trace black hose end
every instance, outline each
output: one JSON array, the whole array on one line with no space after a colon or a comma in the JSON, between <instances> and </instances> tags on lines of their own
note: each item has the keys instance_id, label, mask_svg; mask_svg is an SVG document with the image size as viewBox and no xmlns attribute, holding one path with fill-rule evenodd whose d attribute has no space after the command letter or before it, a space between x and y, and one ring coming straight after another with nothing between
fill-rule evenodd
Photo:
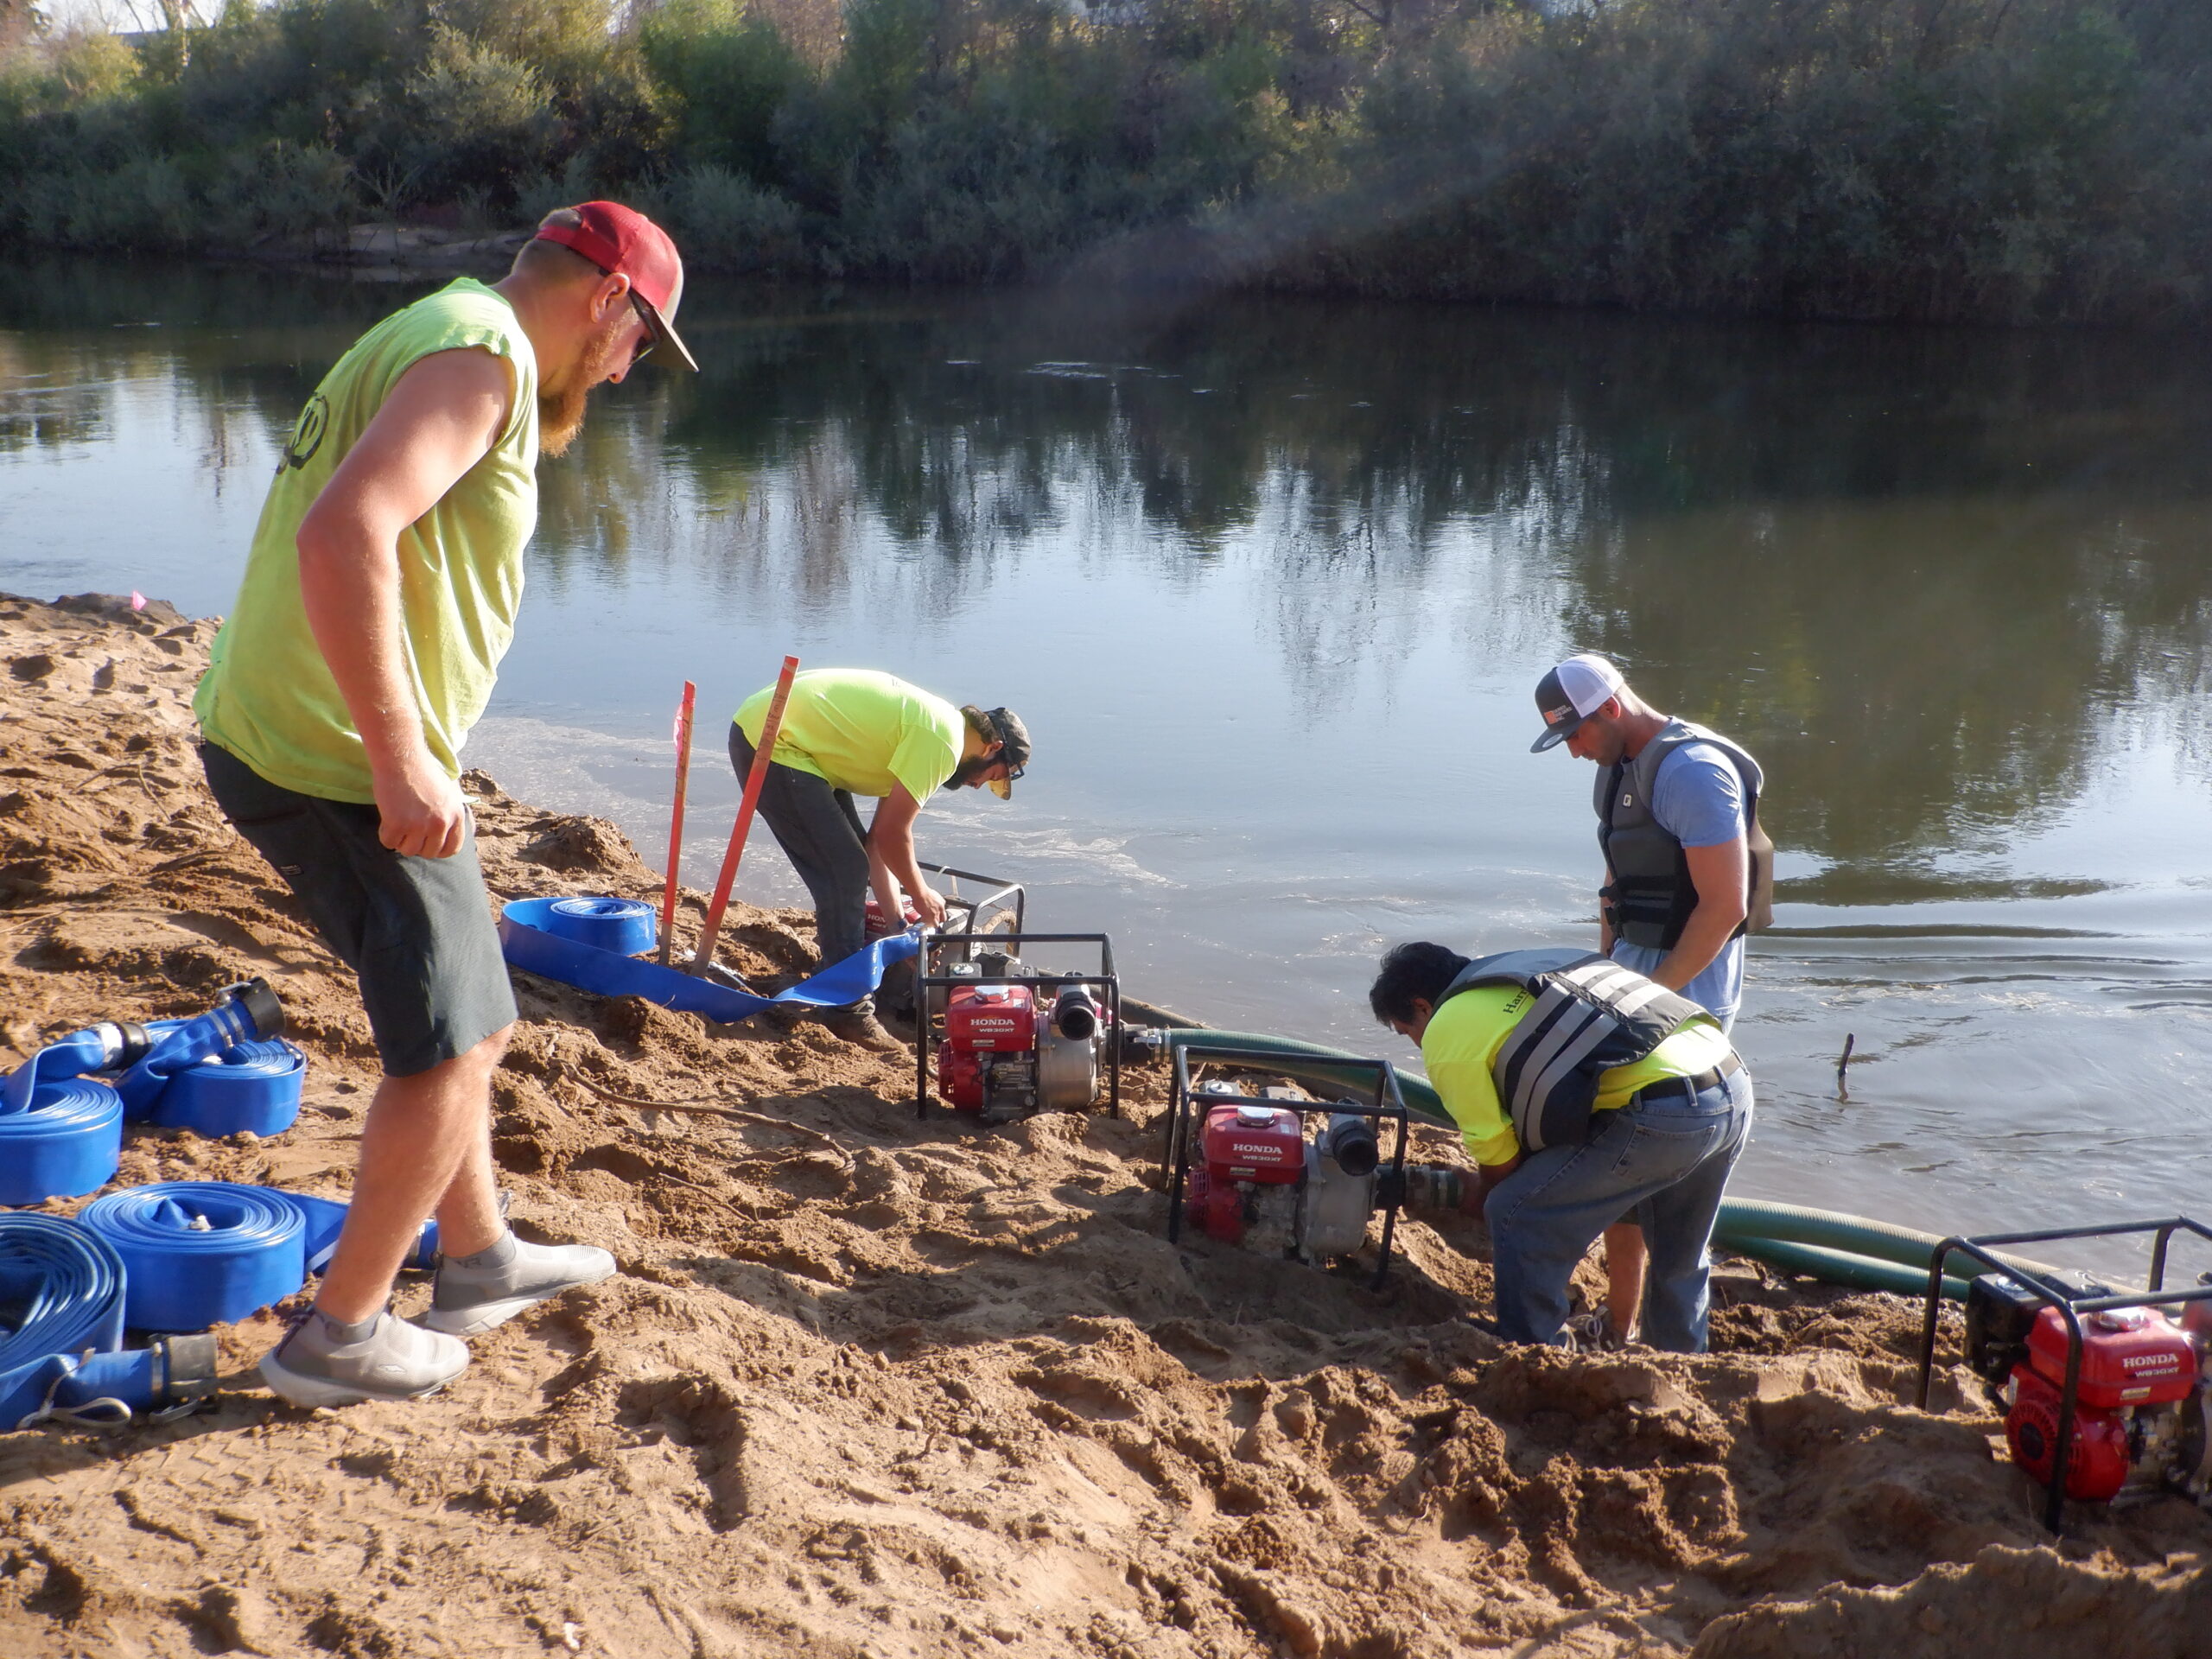
<instances>
[{"instance_id":1,"label":"black hose end","mask_svg":"<svg viewBox=\"0 0 2212 1659\"><path fill-rule=\"evenodd\" d=\"M1053 1022L1061 1037L1072 1041L1088 1040L1096 1034L1099 1021L1099 1009L1087 988L1077 986L1066 988L1059 994L1053 1013Z\"/></svg>"},{"instance_id":2,"label":"black hose end","mask_svg":"<svg viewBox=\"0 0 2212 1659\"><path fill-rule=\"evenodd\" d=\"M220 1357L219 1339L213 1332L168 1336L155 1344L162 1353L164 1388L169 1403L181 1404L209 1397L217 1390Z\"/></svg>"},{"instance_id":3,"label":"black hose end","mask_svg":"<svg viewBox=\"0 0 2212 1659\"><path fill-rule=\"evenodd\" d=\"M118 1057L111 1070L124 1070L134 1065L149 1052L153 1045L153 1039L143 1026L130 1021L116 1021L115 1025L120 1034L120 1050Z\"/></svg>"},{"instance_id":4,"label":"black hose end","mask_svg":"<svg viewBox=\"0 0 2212 1659\"><path fill-rule=\"evenodd\" d=\"M1372 1173L1379 1164L1379 1147L1373 1123L1363 1116L1347 1113L1333 1118L1325 1135L1322 1147L1347 1175L1358 1179Z\"/></svg>"},{"instance_id":5,"label":"black hose end","mask_svg":"<svg viewBox=\"0 0 2212 1659\"><path fill-rule=\"evenodd\" d=\"M232 992L260 1039L271 1039L282 1035L285 1026L285 1015L280 1001L264 977L257 976L240 986L233 988Z\"/></svg>"}]
</instances>

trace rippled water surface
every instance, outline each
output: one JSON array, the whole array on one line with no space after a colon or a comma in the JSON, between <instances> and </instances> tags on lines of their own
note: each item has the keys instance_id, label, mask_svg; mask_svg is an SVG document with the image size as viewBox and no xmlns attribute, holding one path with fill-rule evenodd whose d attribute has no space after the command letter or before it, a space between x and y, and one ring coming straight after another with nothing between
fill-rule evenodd
<instances>
[{"instance_id":1,"label":"rippled water surface","mask_svg":"<svg viewBox=\"0 0 2212 1659\"><path fill-rule=\"evenodd\" d=\"M960 700L1011 703L1033 726L1038 755L1012 803L945 796L924 821L925 855L1028 880L1043 925L1109 931L1135 988L1207 1019L1412 1058L1366 1018L1363 990L1385 944L1429 936L1471 950L1595 938L1590 770L1561 753L1531 757L1534 680L1567 650L1609 651L1657 705L1721 726L1763 757L1783 882L1777 930L1757 940L1738 1041L1758 1075L1761 1121L1738 1188L1942 1229L2044 1225L2212 1205L2212 353L2194 340L1726 325L1573 314L1233 299L1145 303L1077 296L757 294L699 286L684 319L706 372L696 382L649 372L599 398L585 438L543 472L543 510L519 638L469 757L527 798L617 817L652 862L664 855L671 709L686 676L702 696L687 878L705 886L736 798L721 747L726 714L792 650L811 665L881 665ZM0 271L0 584L30 594L135 588L206 613L227 606L280 438L315 379L363 325L415 291L251 275L55 265ZM748 898L792 901L798 883L764 837L740 882ZM1834 1065L1849 1033L1858 1051L1841 1099Z\"/></svg>"}]
</instances>

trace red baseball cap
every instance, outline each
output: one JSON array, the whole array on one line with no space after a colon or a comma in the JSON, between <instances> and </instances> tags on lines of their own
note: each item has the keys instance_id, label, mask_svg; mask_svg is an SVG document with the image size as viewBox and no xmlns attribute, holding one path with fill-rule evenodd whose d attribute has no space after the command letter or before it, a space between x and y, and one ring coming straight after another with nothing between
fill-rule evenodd
<instances>
[{"instance_id":1,"label":"red baseball cap","mask_svg":"<svg viewBox=\"0 0 2212 1659\"><path fill-rule=\"evenodd\" d=\"M541 225L536 236L568 247L607 274L626 276L656 345L665 346L684 367L696 372L698 365L670 322L680 302L683 281L682 260L667 233L643 214L613 201L594 200L578 204L565 211L576 216L575 224L551 222Z\"/></svg>"}]
</instances>

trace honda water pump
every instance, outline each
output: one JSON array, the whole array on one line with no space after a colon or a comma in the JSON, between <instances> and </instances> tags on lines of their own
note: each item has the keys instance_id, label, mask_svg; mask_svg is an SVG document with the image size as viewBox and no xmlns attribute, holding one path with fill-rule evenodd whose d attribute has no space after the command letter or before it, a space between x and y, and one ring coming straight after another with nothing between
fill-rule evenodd
<instances>
[{"instance_id":1,"label":"honda water pump","mask_svg":"<svg viewBox=\"0 0 2212 1659\"><path fill-rule=\"evenodd\" d=\"M2076 1501L2125 1503L2172 1489L2212 1505L2212 1302L2185 1304L2178 1321L2155 1306L2116 1307L2079 1313L2080 1357L2064 1496ZM2040 1305L2015 1279L1988 1274L1968 1287L1968 1360L2005 1407L2006 1436L2016 1464L2041 1484L2052 1481L2060 1440L2069 1342L2064 1318L2056 1306Z\"/></svg>"},{"instance_id":2,"label":"honda water pump","mask_svg":"<svg viewBox=\"0 0 2212 1659\"><path fill-rule=\"evenodd\" d=\"M1275 1058L1259 1051L1188 1041L1176 1045L1168 1124L1169 1238L1177 1241L1185 1222L1219 1242L1317 1266L1353 1255L1365 1243L1373 1217L1383 1218L1375 1283L1379 1288L1387 1274L1395 1220L1406 1192L1407 1115L1392 1068L1377 1060L1372 1101L1314 1102L1296 1090L1272 1084L1248 1093L1224 1078L1192 1083L1189 1070L1197 1063L1268 1071ZM1382 1135L1395 1127L1390 1162L1382 1162Z\"/></svg>"},{"instance_id":3,"label":"honda water pump","mask_svg":"<svg viewBox=\"0 0 2212 1659\"><path fill-rule=\"evenodd\" d=\"M2175 1491L2212 1510L2212 1273L2185 1291L2160 1289L2170 1242L2176 1232L2190 1232L2212 1243L2212 1231L2183 1217L2162 1223L1947 1241L1935 1256L1956 1272L1961 1255L1992 1268L1967 1283L1965 1357L2004 1410L2006 1437L2015 1465L2047 1491L2047 1525L2058 1531L2065 1500L2120 1504ZM2128 1292L1997 1255L1996 1247L2155 1231L2149 1291ZM1935 1346L1934 1296L1925 1324L1920 1402L1924 1408Z\"/></svg>"},{"instance_id":4,"label":"honda water pump","mask_svg":"<svg viewBox=\"0 0 2212 1659\"><path fill-rule=\"evenodd\" d=\"M1112 1114L1120 1116L1121 994L1109 939L1104 935L969 931L925 936L915 987L919 1040L917 1053L917 1115L926 1117L931 1098L931 1060L934 1052L937 1094L952 1111L983 1123L1001 1124L1044 1111L1085 1111L1105 1092ZM1021 957L1021 949L1035 944L1095 946L1099 965L1096 973L1042 970Z\"/></svg>"}]
</instances>

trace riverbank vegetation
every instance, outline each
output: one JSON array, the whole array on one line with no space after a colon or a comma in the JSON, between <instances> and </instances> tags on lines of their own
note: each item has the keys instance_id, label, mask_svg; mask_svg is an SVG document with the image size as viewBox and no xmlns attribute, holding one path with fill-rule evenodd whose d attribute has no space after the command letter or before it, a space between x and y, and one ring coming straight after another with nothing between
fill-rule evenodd
<instances>
[{"instance_id":1,"label":"riverbank vegetation","mask_svg":"<svg viewBox=\"0 0 2212 1659\"><path fill-rule=\"evenodd\" d=\"M918 281L1186 280L1357 292L1878 319L2133 321L2200 313L2212 264L2212 9L2199 0L232 0L216 20L130 38L78 29L27 41L0 61L0 231L52 246L191 252L334 245L352 224L398 217L501 228L588 194L620 194L670 221L696 263L728 270Z\"/></svg>"}]
</instances>

